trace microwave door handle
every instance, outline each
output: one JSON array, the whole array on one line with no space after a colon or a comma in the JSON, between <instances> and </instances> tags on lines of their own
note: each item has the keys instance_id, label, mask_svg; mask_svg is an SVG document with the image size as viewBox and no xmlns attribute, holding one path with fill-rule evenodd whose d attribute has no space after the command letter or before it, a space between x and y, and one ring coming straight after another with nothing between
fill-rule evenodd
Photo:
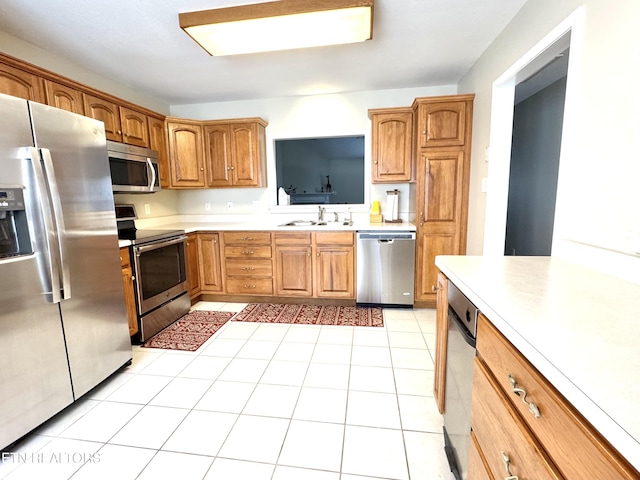
<instances>
[{"instance_id":1,"label":"microwave door handle","mask_svg":"<svg viewBox=\"0 0 640 480\"><path fill-rule=\"evenodd\" d=\"M51 288L51 299L52 303L60 303L61 299L61 289L60 268L61 262L59 256L58 238L56 236L51 204L43 169L41 163L40 154L35 147L28 147L25 156L30 159L33 167L41 204L41 210L44 221L46 245L48 250L44 255L48 269L48 279L43 279L44 282L49 284L44 288Z\"/></svg>"},{"instance_id":2,"label":"microwave door handle","mask_svg":"<svg viewBox=\"0 0 640 480\"><path fill-rule=\"evenodd\" d=\"M62 207L58 186L50 150L45 148L40 148L41 153L50 195L51 203L53 207L54 221L58 238L57 246L59 250L59 255L62 277L62 299L71 299L70 276L70 270L65 258L65 249L63 245L63 241L66 236L66 232Z\"/></svg>"},{"instance_id":3,"label":"microwave door handle","mask_svg":"<svg viewBox=\"0 0 640 480\"><path fill-rule=\"evenodd\" d=\"M156 174L155 169L152 162L150 158L146 159L147 164L147 168L150 174L151 180L149 186L149 191L153 191L156 181Z\"/></svg>"}]
</instances>

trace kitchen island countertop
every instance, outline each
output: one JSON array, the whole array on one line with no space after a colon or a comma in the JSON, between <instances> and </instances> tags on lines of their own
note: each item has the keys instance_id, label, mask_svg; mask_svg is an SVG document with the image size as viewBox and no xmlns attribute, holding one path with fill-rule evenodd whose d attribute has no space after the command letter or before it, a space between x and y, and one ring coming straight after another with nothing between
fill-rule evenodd
<instances>
[{"instance_id":1,"label":"kitchen island countertop","mask_svg":"<svg viewBox=\"0 0 640 480\"><path fill-rule=\"evenodd\" d=\"M640 307L640 285L629 282L552 257L510 257L438 256L435 264L489 319L500 331L635 468L640 470L640 353L640 323L637 318Z\"/></svg>"}]
</instances>

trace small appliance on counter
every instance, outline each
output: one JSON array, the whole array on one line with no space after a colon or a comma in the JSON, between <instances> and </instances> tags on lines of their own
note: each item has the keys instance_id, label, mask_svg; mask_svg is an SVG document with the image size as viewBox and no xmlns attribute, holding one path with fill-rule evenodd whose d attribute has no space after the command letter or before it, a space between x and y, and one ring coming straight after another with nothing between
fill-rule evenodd
<instances>
[{"instance_id":1,"label":"small appliance on counter","mask_svg":"<svg viewBox=\"0 0 640 480\"><path fill-rule=\"evenodd\" d=\"M384 219L385 223L400 223L403 221L399 217L399 190L395 189L394 190L386 192L387 198Z\"/></svg>"}]
</instances>

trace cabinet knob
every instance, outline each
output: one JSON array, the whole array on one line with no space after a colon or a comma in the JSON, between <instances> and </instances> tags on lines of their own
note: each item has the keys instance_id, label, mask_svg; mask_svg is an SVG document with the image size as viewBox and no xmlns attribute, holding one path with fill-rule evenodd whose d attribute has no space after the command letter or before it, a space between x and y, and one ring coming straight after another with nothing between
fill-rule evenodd
<instances>
[{"instance_id":1,"label":"cabinet knob","mask_svg":"<svg viewBox=\"0 0 640 480\"><path fill-rule=\"evenodd\" d=\"M122 133L122 132L123 131L119 130L115 132L119 135L123 134Z\"/></svg>"},{"instance_id":2,"label":"cabinet knob","mask_svg":"<svg viewBox=\"0 0 640 480\"><path fill-rule=\"evenodd\" d=\"M200 171L204 171L204 168L202 167L201 166Z\"/></svg>"}]
</instances>

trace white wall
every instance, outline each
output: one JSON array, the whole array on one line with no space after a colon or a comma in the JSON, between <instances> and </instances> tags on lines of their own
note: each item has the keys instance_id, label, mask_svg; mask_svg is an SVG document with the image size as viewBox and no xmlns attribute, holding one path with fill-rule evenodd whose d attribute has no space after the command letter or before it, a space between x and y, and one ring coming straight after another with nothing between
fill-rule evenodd
<instances>
[{"instance_id":1,"label":"white wall","mask_svg":"<svg viewBox=\"0 0 640 480\"><path fill-rule=\"evenodd\" d=\"M554 238L553 255L573 260L640 283L640 259L633 253L640 248L632 242L632 234L640 229L640 190L637 185L640 174L638 155L640 144L640 116L637 111L640 104L640 90L635 87L635 80L640 77L640 3L636 0L564 0L529 0L503 32L459 83L458 91L475 93L468 245L468 254L478 254L496 247L482 244L486 230L504 228L487 220L494 212L486 211L487 197L497 190L489 177L489 193L480 192L481 179L490 174L489 166L485 161L485 149L489 146L493 81L497 79L556 27L582 5L581 14L573 34L569 69ZM503 162L509 159L494 157L491 149L490 163Z\"/></svg>"},{"instance_id":2,"label":"white wall","mask_svg":"<svg viewBox=\"0 0 640 480\"><path fill-rule=\"evenodd\" d=\"M268 187L261 189L216 189L179 192L178 209L180 214L200 214L211 213L218 214L300 212L315 212L313 208L304 206L276 207L276 178L273 142L275 138L365 134L365 173L367 187L365 191L365 205L356 210L368 212L370 201L379 200L383 208L386 202L386 191L395 188L400 190L400 213L408 218L413 210L408 184L398 185L370 185L371 127L367 109L376 108L410 106L416 97L456 94L458 89L453 85L445 86L361 92L339 94L276 98L203 104L171 106L171 115L183 118L189 118L201 120L252 117L263 117L269 124L266 129L267 139L267 175ZM212 212L204 212L204 202L212 203ZM227 209L227 202L232 202L232 209Z\"/></svg>"},{"instance_id":3,"label":"white wall","mask_svg":"<svg viewBox=\"0 0 640 480\"><path fill-rule=\"evenodd\" d=\"M4 53L20 59L88 86L115 96L122 99L164 115L168 114L169 106L158 99L126 87L85 68L71 62L60 56L53 54L4 32L0 31L0 51Z\"/></svg>"}]
</instances>

